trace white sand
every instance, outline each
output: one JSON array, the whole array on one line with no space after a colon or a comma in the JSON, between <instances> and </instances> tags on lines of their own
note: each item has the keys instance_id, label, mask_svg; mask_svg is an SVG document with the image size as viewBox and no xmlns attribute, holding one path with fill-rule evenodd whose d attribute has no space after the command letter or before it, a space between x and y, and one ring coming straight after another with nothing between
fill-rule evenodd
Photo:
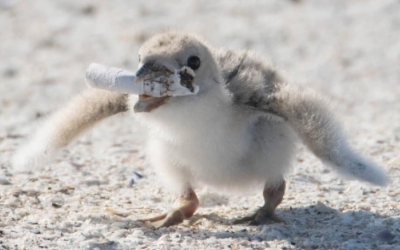
<instances>
[{"instance_id":1,"label":"white sand","mask_svg":"<svg viewBox=\"0 0 400 250\"><path fill-rule=\"evenodd\" d=\"M120 1L38 0L32 1L0 0L0 249L265 249L400 249L400 190L400 2L396 0L325 0L232 1ZM165 190L143 157L143 133L129 116L114 117L101 124L61 152L52 163L31 175L23 174L11 174L9 161L13 152L35 128L43 116L53 112L86 86L84 78L87 65L93 61L122 68L135 70L137 66L137 51L142 42L150 36L169 27L180 28L201 34L213 44L238 49L252 49L262 56L269 57L295 81L311 85L332 99L333 108L345 126L353 146L389 170L393 182L388 188L378 188L351 181L343 181L301 146L292 173L287 178L289 183L285 198L277 212L287 223L262 226L229 226L229 220L248 213L262 204L261 189L249 195L231 196L203 188L197 189L202 205L194 219L177 227L155 230L136 223L138 219L170 209L174 197ZM146 176L130 186L129 182L134 170Z\"/></svg>"}]
</instances>

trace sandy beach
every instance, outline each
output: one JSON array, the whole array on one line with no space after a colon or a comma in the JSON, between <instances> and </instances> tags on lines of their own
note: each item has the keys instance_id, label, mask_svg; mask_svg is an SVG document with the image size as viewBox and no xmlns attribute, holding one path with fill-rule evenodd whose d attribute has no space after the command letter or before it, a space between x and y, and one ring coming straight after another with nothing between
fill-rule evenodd
<instances>
[{"instance_id":1,"label":"sandy beach","mask_svg":"<svg viewBox=\"0 0 400 250\"><path fill-rule=\"evenodd\" d=\"M222 1L142 0L138 1L18 0L0 0L0 249L258 249L400 249L400 1L394 0L320 0ZM144 41L153 35L171 28L198 33L215 46L254 51L273 62L292 82L311 86L331 101L331 107L343 125L353 147L383 167L391 176L391 184L383 188L344 179L331 169L325 166L300 143L293 169L287 177L287 192L276 214L286 222L262 226L231 225L231 220L249 213L262 205L262 190L255 190L245 194L222 193L205 186L196 189L201 205L194 217L180 225L168 228L154 229L136 220L164 212L171 208L175 196L165 188L144 155L145 132L129 114L114 116L94 127L63 150L48 164L32 170L31 174L13 172L11 164L12 155L42 123L46 118L86 88L85 71L91 61L135 71L138 64L138 49Z\"/></svg>"}]
</instances>

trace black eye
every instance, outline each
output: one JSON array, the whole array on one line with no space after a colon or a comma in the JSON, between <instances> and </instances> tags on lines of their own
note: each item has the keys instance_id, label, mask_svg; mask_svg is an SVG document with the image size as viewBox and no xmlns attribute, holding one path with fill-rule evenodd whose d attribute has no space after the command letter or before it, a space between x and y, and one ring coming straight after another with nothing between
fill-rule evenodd
<instances>
[{"instance_id":1,"label":"black eye","mask_svg":"<svg viewBox=\"0 0 400 250\"><path fill-rule=\"evenodd\" d=\"M195 56L190 56L187 60L187 66L191 68L193 70L197 70L200 66L201 63L199 57Z\"/></svg>"}]
</instances>

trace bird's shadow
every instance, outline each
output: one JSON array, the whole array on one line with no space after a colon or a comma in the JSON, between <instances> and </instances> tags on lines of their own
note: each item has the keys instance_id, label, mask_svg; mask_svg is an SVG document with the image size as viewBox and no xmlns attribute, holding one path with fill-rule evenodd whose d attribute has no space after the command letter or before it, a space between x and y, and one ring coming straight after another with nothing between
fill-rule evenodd
<instances>
[{"instance_id":1,"label":"bird's shadow","mask_svg":"<svg viewBox=\"0 0 400 250\"><path fill-rule=\"evenodd\" d=\"M238 218L225 218L216 214L198 214L193 216L188 225L194 225L197 223L211 223L215 225L225 225L229 229L223 232L204 228L195 230L197 235L205 235L219 239L224 238L234 238L242 240L255 241L264 241L285 240L295 247L312 248L316 249L324 248L328 249L347 246L346 248L351 248L363 246L368 248L375 248L382 244L395 245L400 244L400 218L389 217L368 211L363 210L357 211L341 212L325 205L321 206L309 205L311 206L283 209L277 209L277 215L285 222L272 224L256 226L252 226L244 224L238 225L232 225L232 221ZM160 236L173 232L178 232L185 236L185 232L192 230L190 227L185 228L181 227L173 228L166 230L162 230L158 229ZM157 237L158 234L152 234L152 237Z\"/></svg>"},{"instance_id":2,"label":"bird's shadow","mask_svg":"<svg viewBox=\"0 0 400 250\"><path fill-rule=\"evenodd\" d=\"M331 249L336 248L343 249L379 249L383 245L387 245L386 249L393 249L400 244L400 227L400 218L379 215L379 214L363 210L357 211L341 212L325 205L321 207L313 205L303 207L277 209L277 214L285 223L279 223L255 226L243 224L239 225L232 225L232 221L238 218L226 218L214 213L208 214L196 214L184 225L170 227L157 229L146 227L136 221L132 220L134 228L141 229L146 237L156 240L162 236L167 234L176 233L175 235L189 235L196 239L212 238L221 239L232 238L240 241L245 240L250 242L256 242L280 240L287 241L295 249ZM117 245L95 246L100 249L114 249L118 244ZM218 230L218 225L226 226L227 230L223 231ZM213 225L208 230L207 223Z\"/></svg>"}]
</instances>

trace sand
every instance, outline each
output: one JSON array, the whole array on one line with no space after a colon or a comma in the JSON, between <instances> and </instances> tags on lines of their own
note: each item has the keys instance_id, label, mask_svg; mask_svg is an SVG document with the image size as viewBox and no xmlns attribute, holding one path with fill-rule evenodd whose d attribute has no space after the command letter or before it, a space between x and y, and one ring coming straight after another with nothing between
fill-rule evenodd
<instances>
[{"instance_id":1,"label":"sand","mask_svg":"<svg viewBox=\"0 0 400 250\"><path fill-rule=\"evenodd\" d=\"M353 0L199 1L119 1L38 0L32 1L0 0L0 249L254 249L400 249L400 212L399 208L400 156L400 39L400 2L395 0ZM351 143L356 149L373 159L389 172L392 182L388 187L380 188L354 181L346 181L325 166L300 144L292 173L287 176L288 186L284 200L276 212L286 223L259 226L229 225L232 219L245 215L262 205L261 189L247 194L227 194L204 187L196 189L202 205L192 220L171 228L153 229L136 221L171 208L174 195L165 189L143 154L144 141L143 130L129 115L119 115L106 120L78 139L57 155L53 161L30 174L15 174L11 169L10 159L13 153L40 124L43 119L85 88L85 70L91 61L135 71L139 46L150 36L169 28L176 28L198 33L215 45L236 49L250 49L274 62L292 81L311 86L331 100L333 110L345 127ZM139 178L134 171L144 176Z\"/></svg>"}]
</instances>

